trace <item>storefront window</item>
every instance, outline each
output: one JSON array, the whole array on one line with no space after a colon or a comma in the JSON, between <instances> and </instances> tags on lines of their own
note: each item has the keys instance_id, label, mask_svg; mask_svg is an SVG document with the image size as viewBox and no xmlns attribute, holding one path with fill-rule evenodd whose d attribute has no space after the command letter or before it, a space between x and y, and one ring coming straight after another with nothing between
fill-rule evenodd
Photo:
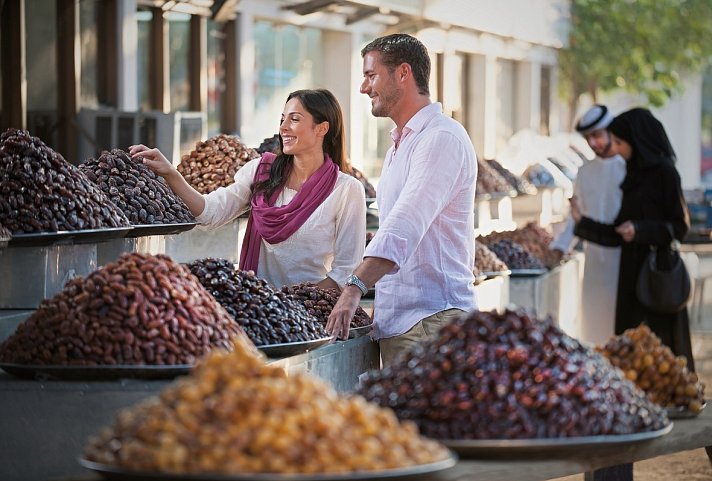
<instances>
[{"instance_id":1,"label":"storefront window","mask_svg":"<svg viewBox=\"0 0 712 481\"><path fill-rule=\"evenodd\" d=\"M170 93L170 111L186 111L190 109L189 55L190 47L190 15L181 13L169 12L166 17L169 24L169 49Z\"/></svg>"},{"instance_id":2,"label":"storefront window","mask_svg":"<svg viewBox=\"0 0 712 481\"><path fill-rule=\"evenodd\" d=\"M97 33L97 0L79 2L80 14L80 38L81 70L80 107L87 108L95 108L98 106L97 83L97 46L98 42Z\"/></svg>"},{"instance_id":3,"label":"storefront window","mask_svg":"<svg viewBox=\"0 0 712 481\"><path fill-rule=\"evenodd\" d=\"M294 90L319 87L323 76L322 32L318 29L301 27L290 25L278 25L268 21L256 21L254 26L256 75L254 92L255 124L258 128L257 135L266 138L277 132L281 112L288 94Z\"/></svg>"},{"instance_id":4,"label":"storefront window","mask_svg":"<svg viewBox=\"0 0 712 481\"><path fill-rule=\"evenodd\" d=\"M213 136L221 132L221 104L225 89L225 55L224 42L225 36L222 28L223 24L209 20L207 23L207 35L208 59L207 72L208 76L207 81L208 92L207 103L208 127L208 135Z\"/></svg>"}]
</instances>

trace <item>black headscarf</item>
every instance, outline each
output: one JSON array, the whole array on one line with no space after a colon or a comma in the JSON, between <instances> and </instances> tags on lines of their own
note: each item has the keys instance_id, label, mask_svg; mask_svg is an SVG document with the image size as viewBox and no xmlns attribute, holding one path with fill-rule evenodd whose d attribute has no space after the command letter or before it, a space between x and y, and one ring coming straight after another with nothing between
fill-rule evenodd
<instances>
[{"instance_id":1,"label":"black headscarf","mask_svg":"<svg viewBox=\"0 0 712 481\"><path fill-rule=\"evenodd\" d=\"M629 169L646 169L663 164L674 165L676 156L663 126L652 114L648 109L640 108L634 108L618 115L608 127L609 131L619 138L629 143L632 149L632 157L628 161Z\"/></svg>"}]
</instances>

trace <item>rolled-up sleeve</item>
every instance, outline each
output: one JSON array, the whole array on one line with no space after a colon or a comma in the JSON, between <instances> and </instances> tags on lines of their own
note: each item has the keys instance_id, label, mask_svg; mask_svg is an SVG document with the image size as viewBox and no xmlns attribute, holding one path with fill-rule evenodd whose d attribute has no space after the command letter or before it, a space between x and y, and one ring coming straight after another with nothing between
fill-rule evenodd
<instances>
[{"instance_id":1,"label":"rolled-up sleeve","mask_svg":"<svg viewBox=\"0 0 712 481\"><path fill-rule=\"evenodd\" d=\"M354 178L349 180L343 188L340 209L337 214L334 249L334 257L330 271L327 275L339 285L343 286L347 278L355 269L362 260L364 255L366 231L366 213L365 192L362 184Z\"/></svg>"},{"instance_id":2,"label":"rolled-up sleeve","mask_svg":"<svg viewBox=\"0 0 712 481\"><path fill-rule=\"evenodd\" d=\"M205 202L205 207L202 213L196 219L204 229L214 229L222 226L230 222L248 210L250 204L251 188L256 170L261 159L257 158L250 161L237 171L234 178L235 182L227 187L222 187L208 194L203 195Z\"/></svg>"},{"instance_id":3,"label":"rolled-up sleeve","mask_svg":"<svg viewBox=\"0 0 712 481\"><path fill-rule=\"evenodd\" d=\"M464 162L472 156L459 138L447 131L436 131L418 141L420 145L414 151L407 180L396 202L366 250L366 257L377 257L389 260L396 264L391 273L395 272L410 259L438 214L445 208L450 198L447 194L458 190L462 182L471 176L465 170Z\"/></svg>"}]
</instances>

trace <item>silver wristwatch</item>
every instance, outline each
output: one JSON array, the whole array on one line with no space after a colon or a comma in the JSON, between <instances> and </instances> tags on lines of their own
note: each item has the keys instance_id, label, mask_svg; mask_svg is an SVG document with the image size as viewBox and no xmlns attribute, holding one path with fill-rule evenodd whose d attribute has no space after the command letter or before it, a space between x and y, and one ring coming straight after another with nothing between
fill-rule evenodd
<instances>
[{"instance_id":1,"label":"silver wristwatch","mask_svg":"<svg viewBox=\"0 0 712 481\"><path fill-rule=\"evenodd\" d=\"M358 287L362 294L362 295L366 295L368 293L368 289L362 280L354 274L351 274L347 279L345 283L346 286L354 285L354 286Z\"/></svg>"}]
</instances>

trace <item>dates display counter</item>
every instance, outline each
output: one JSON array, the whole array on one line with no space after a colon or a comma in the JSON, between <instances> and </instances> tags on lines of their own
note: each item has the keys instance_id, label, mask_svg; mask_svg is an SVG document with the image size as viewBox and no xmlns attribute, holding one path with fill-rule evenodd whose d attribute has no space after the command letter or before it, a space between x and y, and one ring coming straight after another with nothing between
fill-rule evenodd
<instances>
[{"instance_id":1,"label":"dates display counter","mask_svg":"<svg viewBox=\"0 0 712 481\"><path fill-rule=\"evenodd\" d=\"M581 294L580 289L584 257L582 253L577 253L560 265L538 276L512 276L509 280L509 294L510 302L514 305L528 310L537 317L543 318L550 315L558 325L568 334L573 337L578 337L580 328L579 323L580 298Z\"/></svg>"},{"instance_id":2,"label":"dates display counter","mask_svg":"<svg viewBox=\"0 0 712 481\"><path fill-rule=\"evenodd\" d=\"M171 382L163 380L76 381L36 381L19 379L0 371L0 444L0 478L4 481L39 481L54 477L87 474L76 461L88 437L110 423L118 411L157 393ZM305 354L269 361L284 368L288 373L307 372L331 383L337 391L352 391L357 384L359 375L380 365L378 346L367 335L346 341L325 345Z\"/></svg>"}]
</instances>

